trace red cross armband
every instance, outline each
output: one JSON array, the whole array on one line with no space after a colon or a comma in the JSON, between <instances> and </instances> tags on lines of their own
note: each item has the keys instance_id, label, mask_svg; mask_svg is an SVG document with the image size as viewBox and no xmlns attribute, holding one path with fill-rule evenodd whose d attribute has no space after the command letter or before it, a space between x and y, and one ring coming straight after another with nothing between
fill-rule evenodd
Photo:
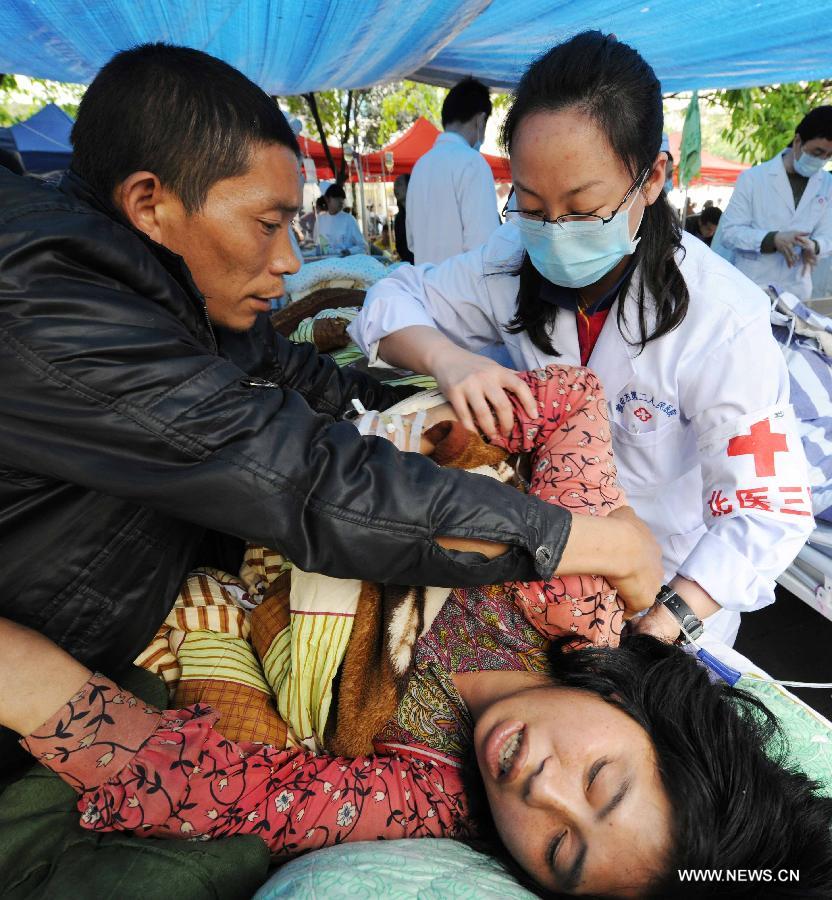
<instances>
[{"instance_id":1,"label":"red cross armband","mask_svg":"<svg viewBox=\"0 0 832 900\"><path fill-rule=\"evenodd\" d=\"M749 515L769 517L785 521L812 516L811 493L808 484L807 466L792 406L782 404L748 414L710 430L698 440L698 451L703 477L704 520L706 524L722 518Z\"/></svg>"}]
</instances>

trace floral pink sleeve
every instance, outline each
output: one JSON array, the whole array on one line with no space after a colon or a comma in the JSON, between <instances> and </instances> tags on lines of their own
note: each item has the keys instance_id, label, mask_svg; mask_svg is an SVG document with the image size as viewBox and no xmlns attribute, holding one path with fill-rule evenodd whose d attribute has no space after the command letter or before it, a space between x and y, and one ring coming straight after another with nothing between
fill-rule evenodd
<instances>
[{"instance_id":1,"label":"floral pink sleeve","mask_svg":"<svg viewBox=\"0 0 832 900\"><path fill-rule=\"evenodd\" d=\"M519 374L529 385L538 403L539 415L531 420L514 397L515 426L511 434L492 441L512 452L530 452L532 461L530 493L579 514L604 515L626 504L625 494L617 482L605 396L597 377L588 369L551 364L544 369ZM587 575L555 578L547 582L515 583L508 588L532 625L547 638L580 633L598 646L617 646L623 624L623 608L612 586L602 577Z\"/></svg>"},{"instance_id":2,"label":"floral pink sleeve","mask_svg":"<svg viewBox=\"0 0 832 900\"><path fill-rule=\"evenodd\" d=\"M239 745L225 739L213 727L218 715L198 705L181 710L159 712L97 674L54 717L21 742L26 749L78 791L82 826L95 831L135 831L143 835L208 839L242 833L259 834L275 856L290 856L344 841L407 837L460 836L470 832L460 774L452 765L392 756L365 756L353 760L257 745Z\"/></svg>"}]
</instances>

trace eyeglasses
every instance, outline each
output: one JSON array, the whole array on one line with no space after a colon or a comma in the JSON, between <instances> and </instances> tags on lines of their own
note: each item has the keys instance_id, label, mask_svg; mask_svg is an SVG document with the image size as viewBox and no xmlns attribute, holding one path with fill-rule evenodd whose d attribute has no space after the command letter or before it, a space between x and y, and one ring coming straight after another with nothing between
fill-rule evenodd
<instances>
[{"instance_id":1,"label":"eyeglasses","mask_svg":"<svg viewBox=\"0 0 832 900\"><path fill-rule=\"evenodd\" d=\"M588 230L593 230L609 223L633 194L642 187L650 172L650 167L646 166L641 172L620 202L608 217L603 217L596 214L568 214L560 216L552 220L538 214L508 209L511 199L511 194L503 209L502 216L506 222L517 222L521 221L527 226L537 226L541 229L547 224L556 224L562 228L571 223L583 223L591 226Z\"/></svg>"}]
</instances>

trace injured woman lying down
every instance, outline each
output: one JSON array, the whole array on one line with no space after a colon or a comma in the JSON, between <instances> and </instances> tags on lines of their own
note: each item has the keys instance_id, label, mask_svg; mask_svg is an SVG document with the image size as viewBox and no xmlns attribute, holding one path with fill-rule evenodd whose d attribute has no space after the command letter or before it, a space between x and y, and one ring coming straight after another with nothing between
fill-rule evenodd
<instances>
[{"instance_id":1,"label":"injured woman lying down","mask_svg":"<svg viewBox=\"0 0 832 900\"><path fill-rule=\"evenodd\" d=\"M153 709L103 676L91 673L42 636L0 619L0 684L16 686L0 692L0 723L20 732L24 748L78 791L82 824L89 829L132 831L140 835L210 839L244 832L259 835L278 861L343 841L446 836L487 847L538 893L642 897L708 896L712 887L679 883L677 869L800 869L793 897L832 897L832 804L807 777L788 768L778 752L777 724L759 701L723 683L713 683L692 654L647 635L620 635L628 611L607 586L590 578L453 591L415 645L412 669L392 714L374 736L371 753L345 756L228 740L216 713L201 702L172 712ZM603 515L624 502L615 483L603 395L594 376L583 369L554 366L524 376L536 396L540 414L533 420L517 408L515 429L502 442L504 451L529 451L532 465L528 488L551 501ZM433 426L425 436L448 461L496 449L448 424ZM746 896L749 884L733 882L719 896Z\"/></svg>"}]
</instances>

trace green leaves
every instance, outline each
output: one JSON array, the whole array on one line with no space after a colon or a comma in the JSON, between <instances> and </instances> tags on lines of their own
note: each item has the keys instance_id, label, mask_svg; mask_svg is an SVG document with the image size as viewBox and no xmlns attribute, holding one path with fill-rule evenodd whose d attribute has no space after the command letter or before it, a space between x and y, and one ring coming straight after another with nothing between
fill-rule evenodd
<instances>
[{"instance_id":1,"label":"green leaves","mask_svg":"<svg viewBox=\"0 0 832 900\"><path fill-rule=\"evenodd\" d=\"M745 162L755 164L771 158L792 142L796 127L805 114L815 106L832 103L832 81L826 80L720 91L714 101L730 111L730 125L723 129L722 136L731 142Z\"/></svg>"},{"instance_id":2,"label":"green leaves","mask_svg":"<svg viewBox=\"0 0 832 900\"><path fill-rule=\"evenodd\" d=\"M18 76L11 74L4 74L0 79L0 127L6 127L28 118L50 102L54 102L74 118L77 113L78 105L86 89L85 85L64 83L43 79Z\"/></svg>"},{"instance_id":3,"label":"green leaves","mask_svg":"<svg viewBox=\"0 0 832 900\"><path fill-rule=\"evenodd\" d=\"M415 82L404 81L378 85L367 89L350 92L343 90L317 91L315 95L318 111L325 132L331 144L341 145L344 140L343 135L349 130L359 150L375 150L387 143L393 136L409 127L417 117L423 116L439 127L445 90L434 86ZM307 102L303 96L280 97L281 104L293 115L302 116L308 123L306 133L317 138ZM348 112L350 117L349 128L346 119Z\"/></svg>"}]
</instances>

